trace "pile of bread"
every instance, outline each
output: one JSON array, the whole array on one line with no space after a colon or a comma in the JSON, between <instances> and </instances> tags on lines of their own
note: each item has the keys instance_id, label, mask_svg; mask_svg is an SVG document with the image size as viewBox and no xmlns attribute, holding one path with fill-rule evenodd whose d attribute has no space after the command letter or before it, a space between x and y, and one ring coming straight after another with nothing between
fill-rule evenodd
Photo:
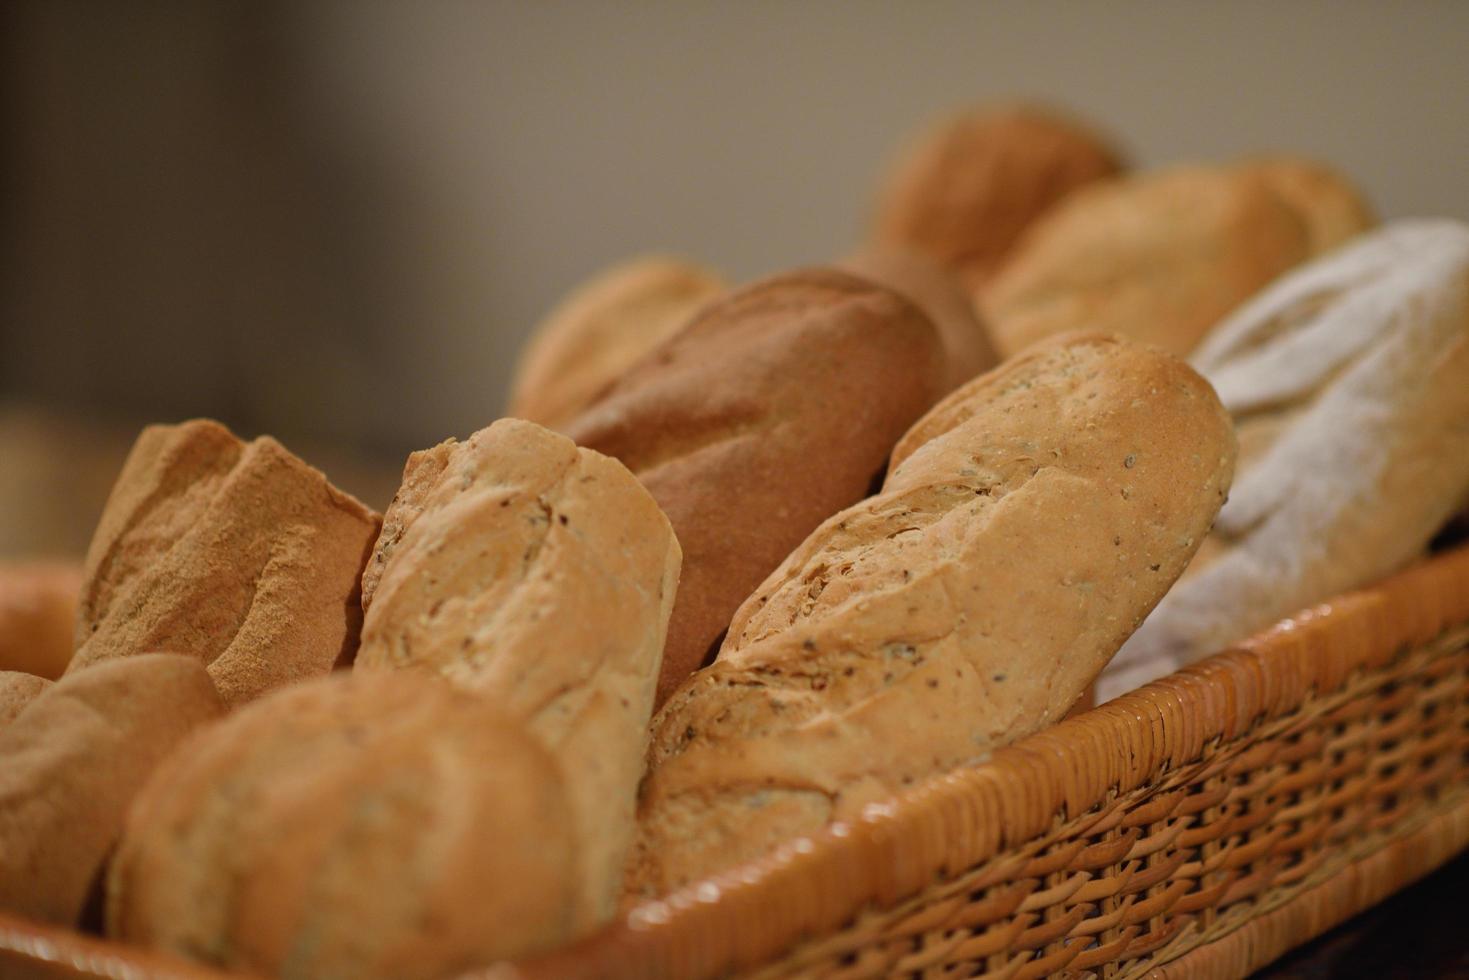
<instances>
[{"instance_id":1,"label":"pile of bread","mask_svg":"<svg viewBox=\"0 0 1469 980\"><path fill-rule=\"evenodd\" d=\"M0 587L0 909L254 975L439 978L574 941L643 897L664 895L827 827L1064 717L1098 682L1107 698L1234 642L1286 615L1414 560L1469 498L1469 228L1448 220L1401 221L1378 228L1358 191L1328 167L1289 158L1131 173L1098 135L1049 111L1022 107L967 112L920 139L883 187L870 241L854 256L734 288L690 262L652 257L619 265L574 293L534 334L520 366L508 418L409 457L398 494L380 517L267 436L246 443L207 420L145 429L118 479L81 570L10 565Z\"/></svg>"}]
</instances>

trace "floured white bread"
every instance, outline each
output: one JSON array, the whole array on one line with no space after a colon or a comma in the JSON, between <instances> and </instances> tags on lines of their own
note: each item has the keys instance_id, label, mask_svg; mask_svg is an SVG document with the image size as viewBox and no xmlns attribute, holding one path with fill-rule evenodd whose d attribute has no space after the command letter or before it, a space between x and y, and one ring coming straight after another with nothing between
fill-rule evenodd
<instances>
[{"instance_id":1,"label":"floured white bread","mask_svg":"<svg viewBox=\"0 0 1469 980\"><path fill-rule=\"evenodd\" d=\"M611 912L632 832L635 800L664 642L682 555L668 520L642 485L622 464L532 423L505 418L461 443L451 440L411 457L363 579L364 628L355 670L405 668L435 673L500 705L545 747L564 773L583 876L584 917L598 920Z\"/></svg>"},{"instance_id":2,"label":"floured white bread","mask_svg":"<svg viewBox=\"0 0 1469 980\"><path fill-rule=\"evenodd\" d=\"M1411 220L1389 225L1277 282L1229 318L1197 353L1193 363L1210 380L1238 425L1241 474L1194 566L1120 652L1100 681L1099 696L1108 699L1250 635L1313 603L1373 581L1412 559L1469 496L1469 226L1446 220Z\"/></svg>"}]
</instances>

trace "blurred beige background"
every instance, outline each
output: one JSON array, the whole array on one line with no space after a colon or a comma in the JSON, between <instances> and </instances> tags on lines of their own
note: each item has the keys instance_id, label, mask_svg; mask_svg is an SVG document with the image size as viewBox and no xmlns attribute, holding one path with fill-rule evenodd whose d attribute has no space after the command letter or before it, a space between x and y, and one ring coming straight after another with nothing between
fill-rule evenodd
<instances>
[{"instance_id":1,"label":"blurred beige background","mask_svg":"<svg viewBox=\"0 0 1469 980\"><path fill-rule=\"evenodd\" d=\"M1359 180L1384 215L1469 213L1469 3L877 3L639 3L255 2L21 0L0 10L4 153L0 241L0 399L0 462L34 491L16 445L55 443L57 430L15 422L17 409L103 422L125 442L140 421L211 414L249 435L271 430L288 443L367 462L368 475L342 481L381 507L405 451L481 427L499 414L517 346L538 317L567 289L606 263L649 248L686 254L742 279L843 252L860 232L875 178L905 136L945 108L1014 95L1053 101L1107 128L1142 166L1284 148L1326 158ZM35 544L13 518L0 532L0 553Z\"/></svg>"}]
</instances>

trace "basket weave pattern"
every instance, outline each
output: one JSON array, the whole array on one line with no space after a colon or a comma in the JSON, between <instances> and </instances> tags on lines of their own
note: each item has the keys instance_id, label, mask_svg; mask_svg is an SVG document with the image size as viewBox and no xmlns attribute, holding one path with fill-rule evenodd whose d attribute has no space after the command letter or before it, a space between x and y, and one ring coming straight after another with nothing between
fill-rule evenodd
<instances>
[{"instance_id":1,"label":"basket weave pattern","mask_svg":"<svg viewBox=\"0 0 1469 980\"><path fill-rule=\"evenodd\" d=\"M1024 978L1048 976L1240 976L1431 869L1469 844L1469 550L1461 550L1295 618L1241 646L995 753L989 762L943 778L810 841L791 842L770 858L634 909L616 926L574 949L521 966L531 976L886 976Z\"/></svg>"}]
</instances>

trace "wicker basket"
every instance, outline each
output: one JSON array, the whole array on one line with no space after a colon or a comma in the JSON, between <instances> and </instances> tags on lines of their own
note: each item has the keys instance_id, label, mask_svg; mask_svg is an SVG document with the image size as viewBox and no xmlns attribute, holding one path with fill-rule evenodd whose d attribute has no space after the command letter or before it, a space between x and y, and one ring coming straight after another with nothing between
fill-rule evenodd
<instances>
[{"instance_id":1,"label":"wicker basket","mask_svg":"<svg viewBox=\"0 0 1469 980\"><path fill-rule=\"evenodd\" d=\"M516 968L526 978L599 977L989 977L1241 977L1437 867L1469 844L1469 548L1461 548L1372 587L1311 610L1233 649L999 751L985 764L944 777L868 812L861 821L788 844L766 859L637 908L595 937ZM0 974L65 963L58 976L119 976L132 963L138 976L217 977L191 968L173 969L102 942L0 921Z\"/></svg>"}]
</instances>

